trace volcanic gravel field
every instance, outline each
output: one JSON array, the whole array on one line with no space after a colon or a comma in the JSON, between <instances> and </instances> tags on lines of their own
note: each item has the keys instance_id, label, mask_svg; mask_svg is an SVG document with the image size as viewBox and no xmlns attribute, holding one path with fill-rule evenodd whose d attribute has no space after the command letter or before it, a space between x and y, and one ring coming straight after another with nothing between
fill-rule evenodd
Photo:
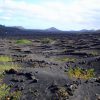
<instances>
[{"instance_id":1,"label":"volcanic gravel field","mask_svg":"<svg viewBox=\"0 0 100 100\"><path fill-rule=\"evenodd\" d=\"M11 87L9 92L20 91L21 95L19 100L100 100L100 34L80 34L78 35L67 35L63 37L56 36L52 37L48 36L40 37L31 39L27 39L32 42L29 44L18 44L15 42L19 39L15 39L7 38L0 39L0 56L5 56L5 55L10 57L13 59L12 63L17 65L19 67L16 71L16 69L5 70L5 73L2 82L6 84ZM68 70L71 68L75 68L78 67L84 70L93 69L94 69L94 73L95 75L93 78L87 79L72 77L71 78L68 74ZM8 93L4 100L15 100L12 96L11 98ZM43 40L48 38L52 40L52 41L48 43L44 43ZM61 60L64 58L68 58L68 60ZM8 64L12 62L6 62L6 64Z\"/></svg>"}]
</instances>

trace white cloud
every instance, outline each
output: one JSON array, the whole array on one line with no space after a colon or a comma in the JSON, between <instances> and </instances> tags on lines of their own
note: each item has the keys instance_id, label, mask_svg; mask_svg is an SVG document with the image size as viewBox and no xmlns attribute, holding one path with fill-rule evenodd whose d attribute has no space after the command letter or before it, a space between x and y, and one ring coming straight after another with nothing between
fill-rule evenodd
<instances>
[{"instance_id":1,"label":"white cloud","mask_svg":"<svg viewBox=\"0 0 100 100\"><path fill-rule=\"evenodd\" d=\"M10 20L11 18L12 17L6 16L0 16L0 20Z\"/></svg>"},{"instance_id":2,"label":"white cloud","mask_svg":"<svg viewBox=\"0 0 100 100\"><path fill-rule=\"evenodd\" d=\"M66 24L66 23L69 24L75 24L73 25L80 23L78 24L82 23L89 24L91 23L92 24L96 21L96 17L94 16L98 16L100 17L99 11L100 9L100 0L74 0L71 2L67 4L68 3L64 1L66 0L61 0L61 1L59 0L58 2L56 1L48 0L44 2L42 2L38 4L26 2L23 0L24 1L5 0L1 2L0 1L1 5L0 3L0 10L1 8L0 12L3 11L4 11L4 15L1 17L4 17L6 20L8 15L8 18L12 17L13 18L17 18L17 16L22 18L23 17L27 18L28 19L37 19L46 20L51 22Z\"/></svg>"},{"instance_id":3,"label":"white cloud","mask_svg":"<svg viewBox=\"0 0 100 100\"><path fill-rule=\"evenodd\" d=\"M4 12L2 11L4 10L0 9L0 13Z\"/></svg>"}]
</instances>

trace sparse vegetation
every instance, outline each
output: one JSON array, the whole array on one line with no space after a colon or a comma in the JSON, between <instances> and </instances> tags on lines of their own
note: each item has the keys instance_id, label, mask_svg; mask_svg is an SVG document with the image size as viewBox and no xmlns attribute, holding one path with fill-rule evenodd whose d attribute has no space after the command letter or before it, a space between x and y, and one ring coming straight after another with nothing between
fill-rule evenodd
<instances>
[{"instance_id":1,"label":"sparse vegetation","mask_svg":"<svg viewBox=\"0 0 100 100\"><path fill-rule=\"evenodd\" d=\"M22 94L22 92L20 91L15 91L11 93L9 97L11 100L20 100L20 98Z\"/></svg>"},{"instance_id":2,"label":"sparse vegetation","mask_svg":"<svg viewBox=\"0 0 100 100\"><path fill-rule=\"evenodd\" d=\"M0 72L4 72L6 70L10 70L12 68L13 69L17 69L19 67L17 65L12 63L13 64L6 64L0 65Z\"/></svg>"},{"instance_id":3,"label":"sparse vegetation","mask_svg":"<svg viewBox=\"0 0 100 100\"><path fill-rule=\"evenodd\" d=\"M0 63L1 61L0 70L0 81L1 83L4 76L5 70L15 69L19 69L18 68L17 64L15 64L11 61L13 61L11 57L5 56L0 56ZM8 63L9 62L11 63Z\"/></svg>"},{"instance_id":4,"label":"sparse vegetation","mask_svg":"<svg viewBox=\"0 0 100 100\"><path fill-rule=\"evenodd\" d=\"M57 93L60 98L64 98L64 99L68 98L69 94L68 93L64 87L61 87L58 91Z\"/></svg>"},{"instance_id":5,"label":"sparse vegetation","mask_svg":"<svg viewBox=\"0 0 100 100\"><path fill-rule=\"evenodd\" d=\"M11 57L5 56L0 56L0 62L9 62L13 61Z\"/></svg>"},{"instance_id":6,"label":"sparse vegetation","mask_svg":"<svg viewBox=\"0 0 100 100\"><path fill-rule=\"evenodd\" d=\"M17 69L18 68L17 65L12 62L13 61L11 57L7 56L0 56L0 62L2 62L2 64L0 66L0 73L4 72L6 70L12 69L10 68ZM6 63L9 62L11 63Z\"/></svg>"},{"instance_id":7,"label":"sparse vegetation","mask_svg":"<svg viewBox=\"0 0 100 100\"><path fill-rule=\"evenodd\" d=\"M29 44L33 43L29 40L25 39L20 39L22 40L18 40L17 39L16 44Z\"/></svg>"},{"instance_id":8,"label":"sparse vegetation","mask_svg":"<svg viewBox=\"0 0 100 100\"><path fill-rule=\"evenodd\" d=\"M98 52L97 51L93 51L89 53L92 55L95 56L99 55L98 54Z\"/></svg>"},{"instance_id":9,"label":"sparse vegetation","mask_svg":"<svg viewBox=\"0 0 100 100\"><path fill-rule=\"evenodd\" d=\"M49 38L43 38L41 41L41 43L45 44L49 44L49 43L53 42L53 40Z\"/></svg>"},{"instance_id":10,"label":"sparse vegetation","mask_svg":"<svg viewBox=\"0 0 100 100\"><path fill-rule=\"evenodd\" d=\"M10 92L11 86L10 88L7 84L3 83L4 84L0 84L0 100L20 100L21 95L21 91L15 91L11 93Z\"/></svg>"},{"instance_id":11,"label":"sparse vegetation","mask_svg":"<svg viewBox=\"0 0 100 100\"><path fill-rule=\"evenodd\" d=\"M73 58L62 57L60 58L55 59L56 61L67 62L75 62L76 60L77 59Z\"/></svg>"},{"instance_id":12,"label":"sparse vegetation","mask_svg":"<svg viewBox=\"0 0 100 100\"><path fill-rule=\"evenodd\" d=\"M70 68L68 71L68 75L71 77L79 78L84 79L89 79L94 77L95 76L94 71L94 69L89 69L85 70L78 67L74 68Z\"/></svg>"},{"instance_id":13,"label":"sparse vegetation","mask_svg":"<svg viewBox=\"0 0 100 100\"><path fill-rule=\"evenodd\" d=\"M0 83L1 83L4 76L4 73L0 73Z\"/></svg>"},{"instance_id":14,"label":"sparse vegetation","mask_svg":"<svg viewBox=\"0 0 100 100\"><path fill-rule=\"evenodd\" d=\"M4 84L0 84L0 100L5 100L5 97L9 94L10 86L9 88L7 84L6 86L5 82Z\"/></svg>"},{"instance_id":15,"label":"sparse vegetation","mask_svg":"<svg viewBox=\"0 0 100 100\"><path fill-rule=\"evenodd\" d=\"M7 84L3 83L3 79L5 75L5 70L16 69L18 69L18 66L12 62L12 58L11 58L7 56L0 56L0 62L2 62L2 64L0 66L0 100L11 100L9 99L8 99L8 95L11 95L9 97L13 97L11 96L14 95L12 100L19 100L19 95L20 97L19 92L14 92L10 94L10 92L9 94L10 88ZM9 62L10 61L10 63L6 63Z\"/></svg>"}]
</instances>

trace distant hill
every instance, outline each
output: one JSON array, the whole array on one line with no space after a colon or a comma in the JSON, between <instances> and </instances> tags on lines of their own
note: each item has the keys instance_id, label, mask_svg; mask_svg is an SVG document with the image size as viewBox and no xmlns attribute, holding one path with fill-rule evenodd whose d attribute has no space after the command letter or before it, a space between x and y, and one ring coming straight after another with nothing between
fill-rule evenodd
<instances>
[{"instance_id":1,"label":"distant hill","mask_svg":"<svg viewBox=\"0 0 100 100\"><path fill-rule=\"evenodd\" d=\"M56 31L62 31L54 27L52 27L45 30L47 31L56 32L54 31L58 32Z\"/></svg>"},{"instance_id":2,"label":"distant hill","mask_svg":"<svg viewBox=\"0 0 100 100\"><path fill-rule=\"evenodd\" d=\"M14 26L11 28L15 28L24 30L25 28L21 26Z\"/></svg>"},{"instance_id":3,"label":"distant hill","mask_svg":"<svg viewBox=\"0 0 100 100\"><path fill-rule=\"evenodd\" d=\"M92 34L99 33L100 35L100 30L88 30L84 29L79 31L73 31L75 30L69 31L63 31L58 29L54 27L49 28L44 30L38 29L26 29L20 26L11 26L13 27L9 26L0 25L0 36L9 36L22 35L26 35L26 36L28 35L32 36L30 35L37 34L35 35L40 34L40 35L44 34L48 35L49 33L50 35L53 34L51 35L56 34Z\"/></svg>"},{"instance_id":4,"label":"distant hill","mask_svg":"<svg viewBox=\"0 0 100 100\"><path fill-rule=\"evenodd\" d=\"M95 30L89 30L84 29L80 30L80 32L95 32Z\"/></svg>"}]
</instances>

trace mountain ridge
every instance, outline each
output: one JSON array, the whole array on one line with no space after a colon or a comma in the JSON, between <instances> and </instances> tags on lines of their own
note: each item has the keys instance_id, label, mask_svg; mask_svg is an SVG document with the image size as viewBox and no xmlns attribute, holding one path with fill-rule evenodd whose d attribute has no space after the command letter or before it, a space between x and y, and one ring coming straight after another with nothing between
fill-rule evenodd
<instances>
[{"instance_id":1,"label":"mountain ridge","mask_svg":"<svg viewBox=\"0 0 100 100\"><path fill-rule=\"evenodd\" d=\"M78 33L76 34L81 33L79 34L84 33L100 33L100 29L96 30L90 30L84 29L76 31L75 30L67 31L69 30L66 31L60 30L54 27L51 27L47 29L27 29L21 26L10 26L0 25L0 31L2 31L6 32L7 30L7 32L14 31L12 32L19 31L20 31L24 33L25 32L32 32L30 33L34 32L32 33L36 32L40 32L38 33L42 32L42 33L44 32L47 33L45 32L49 33L47 32L52 33Z\"/></svg>"},{"instance_id":2,"label":"mountain ridge","mask_svg":"<svg viewBox=\"0 0 100 100\"><path fill-rule=\"evenodd\" d=\"M54 27L49 27L51 28L46 29L46 31L62 31Z\"/></svg>"}]
</instances>

